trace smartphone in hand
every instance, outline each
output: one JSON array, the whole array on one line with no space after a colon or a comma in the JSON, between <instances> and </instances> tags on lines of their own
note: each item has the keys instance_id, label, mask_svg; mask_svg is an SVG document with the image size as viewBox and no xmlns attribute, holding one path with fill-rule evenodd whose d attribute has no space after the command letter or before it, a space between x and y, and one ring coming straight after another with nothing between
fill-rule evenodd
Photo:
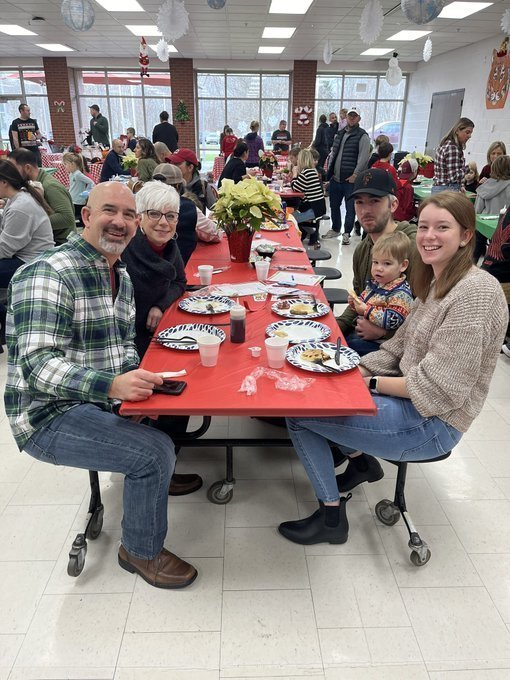
<instances>
[{"instance_id":1,"label":"smartphone in hand","mask_svg":"<svg viewBox=\"0 0 510 680\"><path fill-rule=\"evenodd\" d=\"M186 381L176 381L178 380L165 379L162 385L158 385L154 387L153 392L154 393L164 394L174 396L180 395L183 392L187 385Z\"/></svg>"}]
</instances>

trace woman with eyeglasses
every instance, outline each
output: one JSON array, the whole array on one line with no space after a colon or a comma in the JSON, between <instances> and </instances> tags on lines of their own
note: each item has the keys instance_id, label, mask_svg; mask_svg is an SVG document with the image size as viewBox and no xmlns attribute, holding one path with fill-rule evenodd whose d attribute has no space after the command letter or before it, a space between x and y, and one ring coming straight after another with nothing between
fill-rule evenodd
<instances>
[{"instance_id":1,"label":"woman with eyeglasses","mask_svg":"<svg viewBox=\"0 0 510 680\"><path fill-rule=\"evenodd\" d=\"M136 331L135 342L141 358L148 347L154 332L165 310L184 293L186 282L183 262L176 241L176 228L179 215L180 198L175 189L160 182L152 181L146 183L136 195L137 212L141 215L140 227L122 255L133 284L136 309L135 327Z\"/></svg>"}]
</instances>

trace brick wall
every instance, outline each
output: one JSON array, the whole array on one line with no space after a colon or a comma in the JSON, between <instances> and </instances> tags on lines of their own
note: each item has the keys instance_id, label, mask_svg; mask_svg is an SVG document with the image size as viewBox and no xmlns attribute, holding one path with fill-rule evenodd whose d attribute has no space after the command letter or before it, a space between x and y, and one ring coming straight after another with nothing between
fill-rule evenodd
<instances>
[{"instance_id":1,"label":"brick wall","mask_svg":"<svg viewBox=\"0 0 510 680\"><path fill-rule=\"evenodd\" d=\"M43 57L43 65L46 79L47 91L53 134L53 138L56 144L70 145L75 143L76 138L73 117L72 102L69 81L67 62L65 57ZM55 101L64 102L64 109L62 112L54 103Z\"/></svg>"},{"instance_id":2,"label":"brick wall","mask_svg":"<svg viewBox=\"0 0 510 680\"><path fill-rule=\"evenodd\" d=\"M313 140L314 136L314 108L317 65L316 61L296 61L294 63L292 97L292 138L293 142L300 142L302 147L308 147ZM308 106L313 110L309 115L310 121L309 125L298 125L299 115L295 113L295 108L303 106Z\"/></svg>"},{"instance_id":3,"label":"brick wall","mask_svg":"<svg viewBox=\"0 0 510 680\"><path fill-rule=\"evenodd\" d=\"M179 134L179 147L189 148L198 153L195 130L195 108L193 59L169 59L171 79L173 122L177 129ZM179 100L183 100L191 120L184 122L178 122L175 117Z\"/></svg>"}]
</instances>

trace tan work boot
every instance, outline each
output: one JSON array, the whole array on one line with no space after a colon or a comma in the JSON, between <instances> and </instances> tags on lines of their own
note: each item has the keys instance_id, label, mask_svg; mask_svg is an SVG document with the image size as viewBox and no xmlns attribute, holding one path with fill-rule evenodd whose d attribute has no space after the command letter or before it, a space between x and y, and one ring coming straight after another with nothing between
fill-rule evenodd
<instances>
[{"instance_id":1,"label":"tan work boot","mask_svg":"<svg viewBox=\"0 0 510 680\"><path fill-rule=\"evenodd\" d=\"M197 570L191 565L167 550L163 548L159 555L151 560L140 559L129 554L121 544L118 554L118 562L121 567L132 573L136 573L142 577L146 582L155 587L170 589L184 588L194 582L197 576Z\"/></svg>"}]
</instances>

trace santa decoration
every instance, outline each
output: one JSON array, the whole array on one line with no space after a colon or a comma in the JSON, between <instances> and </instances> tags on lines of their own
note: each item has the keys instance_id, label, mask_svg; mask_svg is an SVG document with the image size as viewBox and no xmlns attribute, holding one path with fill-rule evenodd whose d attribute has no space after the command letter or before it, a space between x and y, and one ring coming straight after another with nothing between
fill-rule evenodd
<instances>
[{"instance_id":1,"label":"santa decoration","mask_svg":"<svg viewBox=\"0 0 510 680\"><path fill-rule=\"evenodd\" d=\"M139 58L140 70L140 74L142 78L145 76L150 77L148 72L149 62L149 58L148 53L147 44L144 37L141 37L140 42Z\"/></svg>"},{"instance_id":2,"label":"santa decoration","mask_svg":"<svg viewBox=\"0 0 510 680\"><path fill-rule=\"evenodd\" d=\"M311 106L301 106L295 108L294 112L297 116L297 125L309 125L311 121L310 120L310 116L313 110Z\"/></svg>"}]
</instances>

